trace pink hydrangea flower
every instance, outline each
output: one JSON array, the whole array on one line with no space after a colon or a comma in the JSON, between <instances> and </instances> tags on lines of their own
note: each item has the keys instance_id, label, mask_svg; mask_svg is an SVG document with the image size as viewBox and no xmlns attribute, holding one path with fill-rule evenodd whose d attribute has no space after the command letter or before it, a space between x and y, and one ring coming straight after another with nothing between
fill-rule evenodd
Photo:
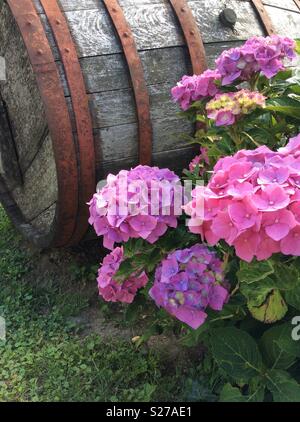
<instances>
[{"instance_id":1,"label":"pink hydrangea flower","mask_svg":"<svg viewBox=\"0 0 300 422\"><path fill-rule=\"evenodd\" d=\"M205 166L210 164L210 161L208 156L208 152L207 148L203 147L201 147L200 150L200 154L195 157L191 162L189 165L189 169L192 173L193 172L198 164L199 167L199 175L203 175L205 171Z\"/></svg>"},{"instance_id":2,"label":"pink hydrangea flower","mask_svg":"<svg viewBox=\"0 0 300 422\"><path fill-rule=\"evenodd\" d=\"M108 255L104 259L98 273L98 286L100 297L101 295L106 302L115 302L132 303L138 290L146 285L148 281L148 278L145 272L138 274L132 274L128 279L123 282L120 282L115 279L116 274L119 269L124 257L122 247L117 247Z\"/></svg>"},{"instance_id":3,"label":"pink hydrangea flower","mask_svg":"<svg viewBox=\"0 0 300 422\"><path fill-rule=\"evenodd\" d=\"M172 88L171 92L173 100L179 104L183 111L187 110L194 101L202 100L207 97L212 97L219 91L215 83L221 76L219 72L215 70L210 70L208 69L200 75L188 76L184 76L180 82L178 82L176 86Z\"/></svg>"},{"instance_id":4,"label":"pink hydrangea flower","mask_svg":"<svg viewBox=\"0 0 300 422\"><path fill-rule=\"evenodd\" d=\"M207 187L197 187L192 194L192 201L184 207L186 213L190 216L189 227L190 231L198 234L211 245L217 244L220 240L224 240L235 249L237 256L250 263L255 256L258 260L264 260L279 252L288 255L300 256L300 186L298 182L300 178L300 135L290 140L286 147L274 152L265 146L252 150L241 150L231 157L226 157L218 161ZM199 218L199 208L204 202L204 219Z\"/></svg>"},{"instance_id":5,"label":"pink hydrangea flower","mask_svg":"<svg viewBox=\"0 0 300 422\"><path fill-rule=\"evenodd\" d=\"M220 73L222 77L222 84L227 85L232 83L237 80L248 81L255 73L260 72L269 79L275 76L281 70L285 69L284 62L285 59L292 60L296 57L295 51L296 47L295 41L289 38L275 35L269 37L256 37L250 38L243 46L224 51L216 61L216 68Z\"/></svg>"},{"instance_id":6,"label":"pink hydrangea flower","mask_svg":"<svg viewBox=\"0 0 300 422\"><path fill-rule=\"evenodd\" d=\"M216 126L229 126L235 123L244 115L250 113L257 108L264 108L266 97L259 93L259 92L243 89L235 93L230 92L228 93L217 94L212 100L207 103L206 108L208 118L215 120Z\"/></svg>"},{"instance_id":7,"label":"pink hydrangea flower","mask_svg":"<svg viewBox=\"0 0 300 422\"><path fill-rule=\"evenodd\" d=\"M181 185L179 177L169 170L146 166L139 166L129 171L122 170L118 175L108 175L106 184L100 191L95 194L89 204L90 208L90 215L89 222L94 228L98 236L103 236L104 240L103 243L105 247L112 250L115 243L125 242L132 238L142 238L146 240L150 243L154 243L167 231L168 227L177 228L177 210L175 210L174 202L175 192L180 192Z\"/></svg>"},{"instance_id":8,"label":"pink hydrangea flower","mask_svg":"<svg viewBox=\"0 0 300 422\"><path fill-rule=\"evenodd\" d=\"M209 307L214 310L220 311L229 298L228 290L224 286L224 278L222 270L222 262L217 258L216 254L203 245L197 244L188 249L180 250L171 253L161 264L156 271L154 284L149 293L158 306L162 307L173 316L195 329L202 325L205 321L207 316L205 310Z\"/></svg>"}]
</instances>

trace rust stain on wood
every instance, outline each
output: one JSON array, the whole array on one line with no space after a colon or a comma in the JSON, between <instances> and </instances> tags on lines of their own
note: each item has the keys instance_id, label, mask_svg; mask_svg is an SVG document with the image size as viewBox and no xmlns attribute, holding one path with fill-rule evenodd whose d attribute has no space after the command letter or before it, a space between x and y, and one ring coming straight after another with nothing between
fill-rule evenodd
<instances>
[{"instance_id":1,"label":"rust stain on wood","mask_svg":"<svg viewBox=\"0 0 300 422\"><path fill-rule=\"evenodd\" d=\"M135 97L138 121L139 133L139 160L142 165L151 165L152 157L152 138L153 134L150 111L150 101L142 64L136 45L132 31L125 17L124 13L117 0L103 0L105 5L120 39L131 77L133 89Z\"/></svg>"},{"instance_id":2,"label":"rust stain on wood","mask_svg":"<svg viewBox=\"0 0 300 422\"><path fill-rule=\"evenodd\" d=\"M294 2L300 11L300 0L294 0Z\"/></svg>"},{"instance_id":3,"label":"rust stain on wood","mask_svg":"<svg viewBox=\"0 0 300 422\"><path fill-rule=\"evenodd\" d=\"M96 183L95 174L95 153L92 124L85 84L75 46L66 20L56 0L40 0L53 33L63 64L66 78L72 102L72 106L74 113L78 138L79 158L79 170L80 174L79 183L79 200L78 213L75 230L69 244L77 244L84 236L88 228L88 208L86 203L90 200L94 192Z\"/></svg>"},{"instance_id":4,"label":"rust stain on wood","mask_svg":"<svg viewBox=\"0 0 300 422\"><path fill-rule=\"evenodd\" d=\"M271 20L268 14L262 1L263 0L251 0L252 3L254 7L260 18L266 32L268 36L274 35L276 32Z\"/></svg>"},{"instance_id":5,"label":"rust stain on wood","mask_svg":"<svg viewBox=\"0 0 300 422\"><path fill-rule=\"evenodd\" d=\"M193 69L194 74L200 74L204 72L207 68L207 63L205 50L201 34L198 28L196 21L190 8L188 5L186 0L169 0L177 16L183 32L188 47Z\"/></svg>"},{"instance_id":6,"label":"rust stain on wood","mask_svg":"<svg viewBox=\"0 0 300 422\"><path fill-rule=\"evenodd\" d=\"M65 246L70 240L74 232L78 209L78 176L76 152L72 132L71 124L62 86L60 82L58 70L42 24L40 19L31 0L6 0L9 6L21 32L37 82L45 109L48 125L52 140L58 179L58 206L57 206L54 231L52 235L51 246ZM40 243L37 238L36 243Z\"/></svg>"}]
</instances>

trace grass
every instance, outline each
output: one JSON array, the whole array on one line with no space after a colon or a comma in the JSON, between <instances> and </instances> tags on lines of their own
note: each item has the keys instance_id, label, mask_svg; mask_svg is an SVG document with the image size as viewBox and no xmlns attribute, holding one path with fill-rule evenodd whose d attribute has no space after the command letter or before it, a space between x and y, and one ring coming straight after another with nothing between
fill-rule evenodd
<instances>
[{"instance_id":1,"label":"grass","mask_svg":"<svg viewBox=\"0 0 300 422\"><path fill-rule=\"evenodd\" d=\"M126 336L118 335L111 336L91 331L85 332L75 318L90 310L93 305L100 313L100 302L95 304L85 292L94 287L94 273L90 273L86 266L82 266L70 261L62 262L54 276L47 269L37 268L37 255L22 243L0 206L0 315L6 319L7 342L0 341L0 401L127 401L151 401L216 400L208 388L204 387L206 380L200 377L197 361L185 358L171 363L167 353L145 347L137 349ZM110 311L105 307L108 318L112 318Z\"/></svg>"}]
</instances>

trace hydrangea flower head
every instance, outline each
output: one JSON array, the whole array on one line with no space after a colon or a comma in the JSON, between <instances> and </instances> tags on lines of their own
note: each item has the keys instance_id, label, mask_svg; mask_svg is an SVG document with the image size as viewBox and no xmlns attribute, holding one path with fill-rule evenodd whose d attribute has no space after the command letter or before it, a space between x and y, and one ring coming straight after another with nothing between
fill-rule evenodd
<instances>
[{"instance_id":1,"label":"hydrangea flower head","mask_svg":"<svg viewBox=\"0 0 300 422\"><path fill-rule=\"evenodd\" d=\"M224 240L235 248L237 256L250 263L255 256L259 260L264 260L279 252L286 255L300 256L300 134L290 140L286 147L280 148L275 153L265 146L252 150L241 150L233 156L220 159L216 165L211 179L205 188L199 187L194 190L191 202L185 206L186 213L191 216L189 223L190 231L197 233L211 245L217 244L220 240ZM203 221L198 217L196 210L204 201L204 217Z\"/></svg>"},{"instance_id":2,"label":"hydrangea flower head","mask_svg":"<svg viewBox=\"0 0 300 422\"><path fill-rule=\"evenodd\" d=\"M115 243L125 242L132 238L143 238L152 244L167 231L168 227L177 228L177 217L175 216L174 201L174 194L175 190L181 187L179 177L169 170L146 166L139 166L129 171L122 170L117 176L111 175L108 176L106 185L98 192L93 197L89 204L90 208L90 214L89 223L94 226L97 235L104 237L104 246L109 249L113 249Z\"/></svg>"},{"instance_id":3,"label":"hydrangea flower head","mask_svg":"<svg viewBox=\"0 0 300 422\"><path fill-rule=\"evenodd\" d=\"M171 92L174 101L180 104L180 106L184 111L189 108L193 101L197 101L207 97L212 97L219 91L215 83L221 76L218 71L208 69L200 75L184 76L180 82L178 82L176 86L172 88Z\"/></svg>"},{"instance_id":4,"label":"hydrangea flower head","mask_svg":"<svg viewBox=\"0 0 300 422\"><path fill-rule=\"evenodd\" d=\"M117 247L108 255L104 258L103 263L98 272L98 279L97 277L99 293L106 302L115 302L132 303L138 290L146 285L148 281L148 277L144 272L138 275L132 274L126 281L122 282L117 281L115 276L119 269L124 257L123 251L123 247Z\"/></svg>"},{"instance_id":5,"label":"hydrangea flower head","mask_svg":"<svg viewBox=\"0 0 300 422\"><path fill-rule=\"evenodd\" d=\"M227 93L217 94L206 106L207 114L209 118L215 120L216 126L228 126L234 124L243 115L251 113L254 110L259 107L264 108L266 98L258 92L244 89L234 93L231 92Z\"/></svg>"},{"instance_id":6,"label":"hydrangea flower head","mask_svg":"<svg viewBox=\"0 0 300 422\"><path fill-rule=\"evenodd\" d=\"M295 52L296 46L295 41L289 38L273 35L269 37L253 37L246 41L246 43L240 47L230 49L223 52L216 61L216 68L220 73L222 77L222 84L227 85L232 83L237 80L248 81L255 73L260 72L269 79L275 76L279 71L284 69L284 59L293 60L296 56Z\"/></svg>"},{"instance_id":7,"label":"hydrangea flower head","mask_svg":"<svg viewBox=\"0 0 300 422\"><path fill-rule=\"evenodd\" d=\"M222 263L217 257L215 253L203 245L197 244L188 249L179 250L172 253L163 261L156 271L154 284L149 293L158 306L162 307L173 316L195 329L196 329L204 323L207 316L205 310L209 307L215 310L221 310L228 299L229 295L227 289L221 285L224 281L222 270Z\"/></svg>"}]
</instances>

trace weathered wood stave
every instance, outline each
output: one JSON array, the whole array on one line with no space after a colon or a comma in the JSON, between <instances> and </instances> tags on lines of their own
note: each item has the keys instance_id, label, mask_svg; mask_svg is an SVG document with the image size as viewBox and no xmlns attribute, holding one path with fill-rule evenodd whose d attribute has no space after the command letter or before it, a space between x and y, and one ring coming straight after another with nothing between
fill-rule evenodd
<instances>
[{"instance_id":1,"label":"weathered wood stave","mask_svg":"<svg viewBox=\"0 0 300 422\"><path fill-rule=\"evenodd\" d=\"M102 2L97 0L60 0L61 7L64 11L75 43L89 98L94 132L97 180L109 173L138 164L138 130L135 104L127 65L115 30ZM13 28L0 48L0 54L5 56L8 63L8 84L1 84L1 90L9 109L19 161L18 161L25 182L12 190L11 195L21 212L25 222L37 232L33 240L44 247L52 236L44 236L41 243L38 233L49 234L56 225L57 185L55 162L42 103L29 62L23 49L23 54L11 53L12 44L21 51L22 38L11 16L5 19ZM153 164L169 166L178 169L192 157L194 149L186 146L184 141L178 134L186 132L191 133L192 127L175 116L177 109L170 99L170 89L181 76L192 72L189 56L181 29L168 1L164 0L119 0L132 29L143 66L150 96L153 131ZM209 65L212 66L215 58L222 50L237 45L252 35L264 35L264 29L250 2L245 0L233 0L225 3L236 10L239 18L235 32L221 25L217 17L225 5L218 1L193 0L188 2L201 29ZM293 0L265 0L264 5L278 34L296 37L300 35L300 12ZM34 0L42 21L60 73L61 81L67 101L76 144L76 128L68 86L56 44L39 0ZM18 110L23 84L25 92L26 104L21 106L22 110ZM0 42L3 31L0 16ZM3 2L1 11L9 12ZM16 78L14 71L20 67L20 72ZM24 126L24 110L26 123Z\"/></svg>"}]
</instances>

